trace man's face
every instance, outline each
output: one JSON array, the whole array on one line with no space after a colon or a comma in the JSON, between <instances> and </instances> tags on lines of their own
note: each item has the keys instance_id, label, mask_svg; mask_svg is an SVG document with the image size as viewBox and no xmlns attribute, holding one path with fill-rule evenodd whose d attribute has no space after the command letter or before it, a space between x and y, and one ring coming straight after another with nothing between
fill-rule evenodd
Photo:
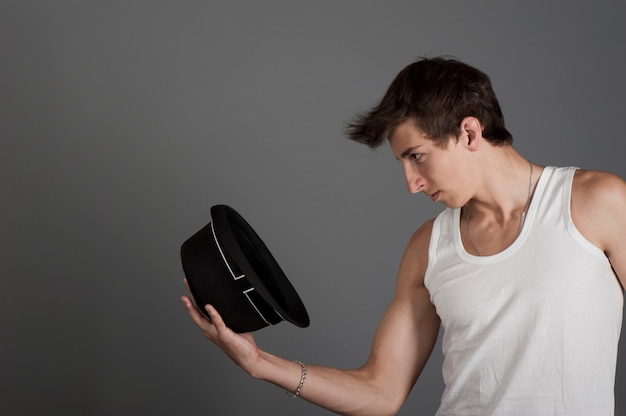
<instances>
[{"instance_id":1,"label":"man's face","mask_svg":"<svg viewBox=\"0 0 626 416\"><path fill-rule=\"evenodd\" d=\"M463 206L470 197L463 185L464 147L452 137L444 147L436 146L434 141L430 140L424 132L411 120L407 120L397 126L389 136L389 140L393 154L401 162L408 190L412 193L424 192L435 202L441 202L447 206L457 208Z\"/></svg>"}]
</instances>

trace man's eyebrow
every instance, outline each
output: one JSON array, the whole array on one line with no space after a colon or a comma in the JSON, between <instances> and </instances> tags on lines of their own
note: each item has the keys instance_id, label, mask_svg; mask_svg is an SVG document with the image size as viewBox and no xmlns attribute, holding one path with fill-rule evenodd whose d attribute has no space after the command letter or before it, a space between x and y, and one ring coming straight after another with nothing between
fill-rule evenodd
<instances>
[{"instance_id":1,"label":"man's eyebrow","mask_svg":"<svg viewBox=\"0 0 626 416\"><path fill-rule=\"evenodd\" d=\"M418 146L414 146L407 149L401 154L401 158L406 158L417 149L420 147L419 144Z\"/></svg>"}]
</instances>

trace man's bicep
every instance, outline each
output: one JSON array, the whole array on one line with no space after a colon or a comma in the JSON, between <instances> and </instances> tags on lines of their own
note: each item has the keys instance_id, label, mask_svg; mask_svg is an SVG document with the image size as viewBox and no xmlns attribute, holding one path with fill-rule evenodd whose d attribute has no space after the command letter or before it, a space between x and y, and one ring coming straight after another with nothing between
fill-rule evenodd
<instances>
[{"instance_id":1,"label":"man's bicep","mask_svg":"<svg viewBox=\"0 0 626 416\"><path fill-rule=\"evenodd\" d=\"M402 394L407 395L428 361L437 339L440 323L434 307L431 303L426 288L422 287L395 297L385 313L377 331L368 365L377 373L386 384L397 389L401 386Z\"/></svg>"},{"instance_id":2,"label":"man's bicep","mask_svg":"<svg viewBox=\"0 0 626 416\"><path fill-rule=\"evenodd\" d=\"M407 395L424 367L436 342L440 323L428 291L424 284L424 276L427 266L428 248L433 221L428 221L414 234L408 244L399 269L396 290L394 298L384 315L376 334L369 364L386 379L391 379L405 387Z\"/></svg>"}]
</instances>

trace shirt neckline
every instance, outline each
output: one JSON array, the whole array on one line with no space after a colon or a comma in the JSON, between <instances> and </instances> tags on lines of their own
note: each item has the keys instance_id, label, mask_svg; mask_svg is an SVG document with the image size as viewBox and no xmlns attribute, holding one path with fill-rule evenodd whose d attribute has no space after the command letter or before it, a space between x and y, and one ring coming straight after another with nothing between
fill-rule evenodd
<instances>
[{"instance_id":1,"label":"shirt neckline","mask_svg":"<svg viewBox=\"0 0 626 416\"><path fill-rule=\"evenodd\" d=\"M526 215L524 226L518 236L510 245L500 252L491 255L481 256L471 254L467 252L462 242L460 225L461 215L461 208L455 208L453 212L454 236L454 243L457 254L464 260L470 262L483 264L502 260L507 257L516 252L526 239L534 222L537 206L543 195L546 181L545 177L549 177L552 173L554 168L550 166L546 166L539 177Z\"/></svg>"}]
</instances>

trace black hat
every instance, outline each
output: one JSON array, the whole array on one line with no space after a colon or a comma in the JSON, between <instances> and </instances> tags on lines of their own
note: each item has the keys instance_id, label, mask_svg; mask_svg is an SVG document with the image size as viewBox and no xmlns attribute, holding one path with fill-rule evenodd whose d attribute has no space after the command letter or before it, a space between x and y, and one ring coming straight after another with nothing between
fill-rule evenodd
<instances>
[{"instance_id":1,"label":"black hat","mask_svg":"<svg viewBox=\"0 0 626 416\"><path fill-rule=\"evenodd\" d=\"M181 256L183 268L191 293L196 303L205 315L204 305L211 304L219 312L227 326L236 332L250 332L286 320L300 327L306 327L310 324L307 312L297 293L262 240L247 222L231 207L224 205L216 205L211 208L211 222L183 243L181 249Z\"/></svg>"}]
</instances>

